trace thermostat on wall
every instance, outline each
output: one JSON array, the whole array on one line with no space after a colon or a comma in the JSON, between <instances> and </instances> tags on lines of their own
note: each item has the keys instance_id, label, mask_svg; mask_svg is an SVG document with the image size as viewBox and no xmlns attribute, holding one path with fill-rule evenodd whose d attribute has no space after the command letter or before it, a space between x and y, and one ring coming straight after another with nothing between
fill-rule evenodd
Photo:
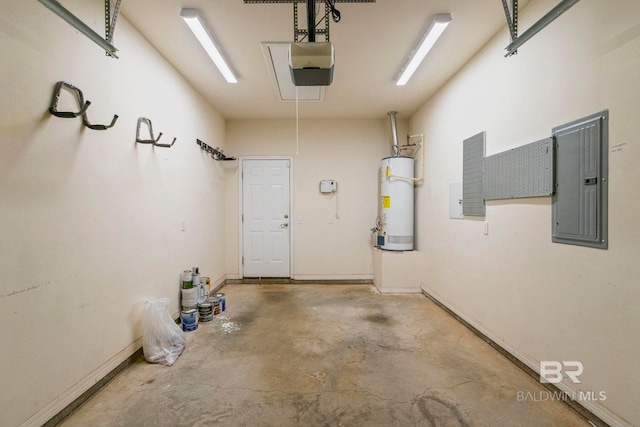
<instances>
[{"instance_id":1,"label":"thermostat on wall","mask_svg":"<svg viewBox=\"0 0 640 427\"><path fill-rule=\"evenodd\" d=\"M321 180L320 183L320 192L324 194L328 194L333 193L337 191L337 182L333 180Z\"/></svg>"}]
</instances>

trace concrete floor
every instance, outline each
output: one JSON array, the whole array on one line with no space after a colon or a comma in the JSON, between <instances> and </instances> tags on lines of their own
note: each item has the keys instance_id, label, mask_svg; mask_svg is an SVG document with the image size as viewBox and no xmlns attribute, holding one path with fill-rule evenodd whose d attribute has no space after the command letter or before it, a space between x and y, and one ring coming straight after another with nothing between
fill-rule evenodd
<instances>
[{"instance_id":1,"label":"concrete floor","mask_svg":"<svg viewBox=\"0 0 640 427\"><path fill-rule=\"evenodd\" d=\"M84 426L528 426L590 426L588 422L562 403L555 401L519 401L518 392L540 393L544 388L423 295L380 295L372 285L243 285L226 285L227 310L212 322L201 324L197 331L187 333L187 348L172 367L150 364L141 359L118 376L62 423L63 427Z\"/></svg>"}]
</instances>

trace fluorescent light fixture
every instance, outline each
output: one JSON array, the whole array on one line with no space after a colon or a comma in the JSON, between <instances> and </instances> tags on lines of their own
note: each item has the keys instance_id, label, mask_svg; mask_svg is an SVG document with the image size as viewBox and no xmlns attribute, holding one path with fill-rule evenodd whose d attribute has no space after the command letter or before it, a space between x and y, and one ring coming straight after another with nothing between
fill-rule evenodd
<instances>
[{"instance_id":1,"label":"fluorescent light fixture","mask_svg":"<svg viewBox=\"0 0 640 427\"><path fill-rule=\"evenodd\" d=\"M447 13L443 14L437 14L432 21L419 44L414 50L410 59L401 71L396 83L396 85L405 85L411 77L438 39L442 34L452 19L451 15Z\"/></svg>"},{"instance_id":2,"label":"fluorescent light fixture","mask_svg":"<svg viewBox=\"0 0 640 427\"><path fill-rule=\"evenodd\" d=\"M193 33L207 53L218 68L228 83L237 83L237 79L231 70L225 59L222 55L213 38L201 20L196 9L192 8L182 8L180 14Z\"/></svg>"}]
</instances>

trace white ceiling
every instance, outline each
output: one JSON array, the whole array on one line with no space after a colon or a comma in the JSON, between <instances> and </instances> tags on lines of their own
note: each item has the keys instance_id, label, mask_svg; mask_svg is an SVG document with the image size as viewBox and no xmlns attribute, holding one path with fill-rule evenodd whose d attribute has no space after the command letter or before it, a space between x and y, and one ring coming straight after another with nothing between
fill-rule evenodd
<instances>
[{"instance_id":1,"label":"white ceiling","mask_svg":"<svg viewBox=\"0 0 640 427\"><path fill-rule=\"evenodd\" d=\"M325 90L324 101L299 103L300 118L383 118L387 111L396 110L399 118L408 118L498 32L507 25L501 0L377 0L377 3L335 3L343 18L338 23L330 22L330 38L335 48L336 59L333 83ZM293 4L246 4L241 0L133 0L122 2L122 14L226 119L265 118L295 118L295 102L280 100L273 87L261 42L290 42L294 39ZM239 80L238 84L227 84L180 17L180 10L183 6L196 8L223 50ZM423 34L433 16L438 13L450 13L454 18L442 37L406 86L395 86L395 80L398 72ZM306 8L304 3L299 3L299 27L306 27ZM116 28L114 44L118 48ZM511 41L505 36L505 46Z\"/></svg>"}]
</instances>

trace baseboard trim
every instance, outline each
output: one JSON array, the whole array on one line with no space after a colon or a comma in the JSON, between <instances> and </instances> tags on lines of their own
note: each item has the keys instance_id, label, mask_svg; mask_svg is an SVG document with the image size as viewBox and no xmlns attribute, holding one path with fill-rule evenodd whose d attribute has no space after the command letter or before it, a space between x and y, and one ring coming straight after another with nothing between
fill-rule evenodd
<instances>
[{"instance_id":1,"label":"baseboard trim","mask_svg":"<svg viewBox=\"0 0 640 427\"><path fill-rule=\"evenodd\" d=\"M372 279L341 279L329 278L317 279L319 278L311 279L302 279L298 278L294 279L286 278L243 278L239 279L226 279L224 285L243 284L285 284L294 285L317 284L334 284L338 285L343 284L373 284Z\"/></svg>"},{"instance_id":2,"label":"baseboard trim","mask_svg":"<svg viewBox=\"0 0 640 427\"><path fill-rule=\"evenodd\" d=\"M567 384L561 383L559 387L549 383L539 383L540 375L534 368L540 364L513 348L478 325L471 319L461 313L450 304L446 304L441 296L431 290L427 290L423 283L421 293L475 334L537 382L550 391L559 393L563 392L568 394L567 398L561 401L587 420L592 425L598 427L608 427L612 426L627 427L633 426L606 408L591 401L581 403L570 398L571 394L578 391L572 389Z\"/></svg>"},{"instance_id":3,"label":"baseboard trim","mask_svg":"<svg viewBox=\"0 0 640 427\"><path fill-rule=\"evenodd\" d=\"M142 357L142 338L140 338L113 357L108 361L82 380L68 390L48 405L21 424L21 427L53 427L60 423L94 394L108 383L123 370L133 364L135 360Z\"/></svg>"},{"instance_id":4,"label":"baseboard trim","mask_svg":"<svg viewBox=\"0 0 640 427\"><path fill-rule=\"evenodd\" d=\"M294 278L297 281L304 281L308 282L321 281L333 281L340 282L344 281L349 282L357 281L363 283L369 283L373 281L373 275L324 275L320 274L316 275L310 274L304 274L300 275L295 275Z\"/></svg>"},{"instance_id":5,"label":"baseboard trim","mask_svg":"<svg viewBox=\"0 0 640 427\"><path fill-rule=\"evenodd\" d=\"M421 293L421 289L419 288L378 288L377 286L378 291L382 294L388 295L391 294L417 294Z\"/></svg>"}]
</instances>

